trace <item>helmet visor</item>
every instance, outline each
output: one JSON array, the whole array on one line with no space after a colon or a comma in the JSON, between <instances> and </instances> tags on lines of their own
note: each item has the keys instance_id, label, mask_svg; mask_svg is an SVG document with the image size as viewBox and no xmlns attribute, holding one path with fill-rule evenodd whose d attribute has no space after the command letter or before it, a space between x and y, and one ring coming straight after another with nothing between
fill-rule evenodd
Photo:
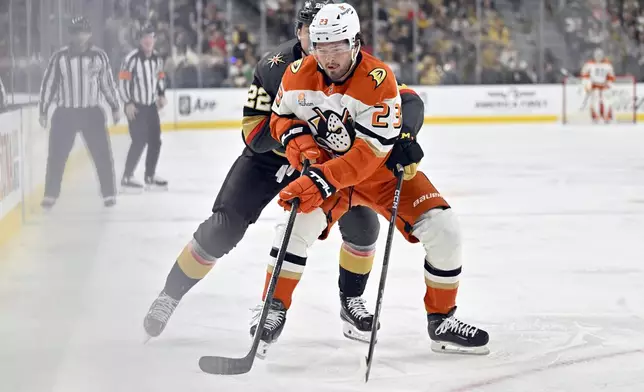
<instances>
[{"instance_id":1,"label":"helmet visor","mask_svg":"<svg viewBox=\"0 0 644 392\"><path fill-rule=\"evenodd\" d=\"M314 53L322 56L329 55L339 54L349 52L353 49L351 47L347 39L339 42L312 42L312 49Z\"/></svg>"}]
</instances>

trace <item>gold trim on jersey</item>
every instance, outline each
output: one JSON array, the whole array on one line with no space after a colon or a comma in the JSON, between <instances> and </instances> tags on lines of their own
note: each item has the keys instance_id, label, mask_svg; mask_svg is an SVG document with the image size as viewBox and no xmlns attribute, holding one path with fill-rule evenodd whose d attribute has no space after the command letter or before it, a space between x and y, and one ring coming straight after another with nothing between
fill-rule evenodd
<instances>
[{"instance_id":1,"label":"gold trim on jersey","mask_svg":"<svg viewBox=\"0 0 644 392\"><path fill-rule=\"evenodd\" d=\"M283 153L275 149L276 150L272 150L272 152L279 156L286 158L286 157L285 153Z\"/></svg>"},{"instance_id":2,"label":"gold trim on jersey","mask_svg":"<svg viewBox=\"0 0 644 392\"><path fill-rule=\"evenodd\" d=\"M304 59L299 59L291 63L290 68L291 72L294 74L295 74L299 71L302 64L302 60Z\"/></svg>"},{"instance_id":3,"label":"gold trim on jersey","mask_svg":"<svg viewBox=\"0 0 644 392\"><path fill-rule=\"evenodd\" d=\"M242 119L242 130L245 140L249 135L262 121L267 120L270 116L262 115L255 115L253 116L244 116Z\"/></svg>"}]
</instances>

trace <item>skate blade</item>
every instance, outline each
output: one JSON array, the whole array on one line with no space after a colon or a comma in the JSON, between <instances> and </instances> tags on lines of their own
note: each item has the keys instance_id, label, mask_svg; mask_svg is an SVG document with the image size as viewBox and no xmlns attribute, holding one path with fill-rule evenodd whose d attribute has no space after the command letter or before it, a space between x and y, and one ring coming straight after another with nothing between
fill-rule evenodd
<instances>
[{"instance_id":1,"label":"skate blade","mask_svg":"<svg viewBox=\"0 0 644 392\"><path fill-rule=\"evenodd\" d=\"M349 322L343 321L343 333L346 338L363 343L369 344L371 336L371 331L362 331L358 329L353 325ZM377 344L377 339L376 342Z\"/></svg>"},{"instance_id":2,"label":"skate blade","mask_svg":"<svg viewBox=\"0 0 644 392\"><path fill-rule=\"evenodd\" d=\"M168 191L168 186L148 185L145 186L145 191L148 192L163 192Z\"/></svg>"},{"instance_id":3,"label":"skate blade","mask_svg":"<svg viewBox=\"0 0 644 392\"><path fill-rule=\"evenodd\" d=\"M142 188L122 187L120 189L120 193L123 194L129 194L133 195L138 194L142 194L144 191L144 189Z\"/></svg>"},{"instance_id":4,"label":"skate blade","mask_svg":"<svg viewBox=\"0 0 644 392\"><path fill-rule=\"evenodd\" d=\"M438 341L432 341L431 346L431 350L438 353L454 354L473 355L488 355L490 352L488 346L471 347L467 347L448 342Z\"/></svg>"}]
</instances>

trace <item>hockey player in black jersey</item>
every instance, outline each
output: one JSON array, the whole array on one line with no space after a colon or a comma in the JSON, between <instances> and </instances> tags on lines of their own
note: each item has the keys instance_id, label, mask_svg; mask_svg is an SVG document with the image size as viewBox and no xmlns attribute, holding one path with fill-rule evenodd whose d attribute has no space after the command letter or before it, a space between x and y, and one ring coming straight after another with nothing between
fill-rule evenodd
<instances>
[{"instance_id":1,"label":"hockey player in black jersey","mask_svg":"<svg viewBox=\"0 0 644 392\"><path fill-rule=\"evenodd\" d=\"M272 138L269 127L272 105L284 73L289 64L305 56L308 48L308 26L319 9L331 0L307 1L298 14L296 28L297 39L286 42L260 60L256 67L243 113L242 130L246 146L231 168L214 203L211 216L200 225L173 265L163 289L151 306L144 322L146 333L153 338L160 335L179 302L187 292L209 272L219 259L232 250L243 237L249 225L256 221L264 208L288 183L297 178L284 155L282 145ZM377 216L372 210L362 206L355 206L338 221L343 243L339 252L339 264L340 314L343 321L343 332L347 338L368 342L374 316L366 309L362 296L373 264L376 242L380 228ZM402 86L400 91L402 99L403 131L415 136L422 125L424 117L423 102L414 91ZM397 162L402 164L407 172L414 171L418 160L409 158L418 156L419 147L414 137L395 145L387 165L393 168ZM303 262L286 254L286 262L298 264ZM290 304L275 304L286 309ZM290 278L299 280L300 276L293 274ZM272 250L277 255L277 247Z\"/></svg>"}]
</instances>

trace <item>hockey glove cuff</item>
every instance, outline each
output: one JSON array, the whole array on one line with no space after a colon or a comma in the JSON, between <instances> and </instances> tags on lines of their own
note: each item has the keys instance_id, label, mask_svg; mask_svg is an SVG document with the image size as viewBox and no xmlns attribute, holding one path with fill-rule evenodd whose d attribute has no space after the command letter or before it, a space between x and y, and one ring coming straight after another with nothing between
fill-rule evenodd
<instances>
[{"instance_id":1,"label":"hockey glove cuff","mask_svg":"<svg viewBox=\"0 0 644 392\"><path fill-rule=\"evenodd\" d=\"M400 138L396 141L386 162L386 167L393 171L398 163L404 167L404 180L411 180L416 174L418 165L424 156L424 153L421 147L414 138L407 136L409 134L402 134Z\"/></svg>"},{"instance_id":2,"label":"hockey glove cuff","mask_svg":"<svg viewBox=\"0 0 644 392\"><path fill-rule=\"evenodd\" d=\"M321 151L319 146L314 139L308 126L297 125L284 133L281 137L281 142L285 147L286 156L290 164L300 172L302 168L302 163L306 158L312 163L319 162L321 155Z\"/></svg>"},{"instance_id":3,"label":"hockey glove cuff","mask_svg":"<svg viewBox=\"0 0 644 392\"><path fill-rule=\"evenodd\" d=\"M314 168L309 168L305 175L292 182L279 193L279 198L278 203L288 211L291 207L291 201L296 198L300 198L300 204L298 212L305 213L311 212L322 205L325 200L336 192L336 188L325 178L321 170Z\"/></svg>"}]
</instances>

